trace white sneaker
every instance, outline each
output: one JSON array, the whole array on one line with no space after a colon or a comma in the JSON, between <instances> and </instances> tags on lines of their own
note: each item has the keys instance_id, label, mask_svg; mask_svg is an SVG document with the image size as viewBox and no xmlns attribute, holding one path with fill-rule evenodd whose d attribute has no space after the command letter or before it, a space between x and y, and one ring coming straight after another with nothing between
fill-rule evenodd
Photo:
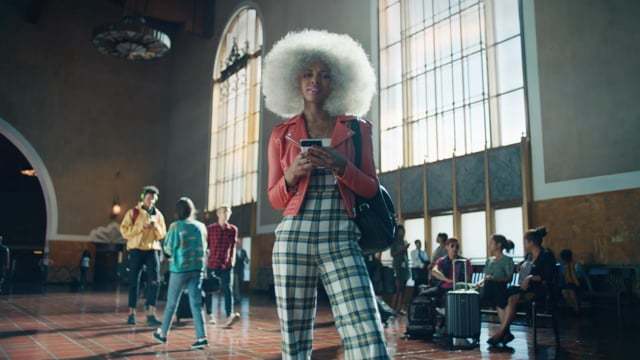
<instances>
[{"instance_id":1,"label":"white sneaker","mask_svg":"<svg viewBox=\"0 0 640 360\"><path fill-rule=\"evenodd\" d=\"M209 318L208 322L209 324L214 325L218 322L216 320L213 316L213 315Z\"/></svg>"},{"instance_id":2,"label":"white sneaker","mask_svg":"<svg viewBox=\"0 0 640 360\"><path fill-rule=\"evenodd\" d=\"M233 324L240 320L240 314L236 312L236 313L231 314L227 319L226 324L225 322L224 328L228 329L232 328Z\"/></svg>"}]
</instances>

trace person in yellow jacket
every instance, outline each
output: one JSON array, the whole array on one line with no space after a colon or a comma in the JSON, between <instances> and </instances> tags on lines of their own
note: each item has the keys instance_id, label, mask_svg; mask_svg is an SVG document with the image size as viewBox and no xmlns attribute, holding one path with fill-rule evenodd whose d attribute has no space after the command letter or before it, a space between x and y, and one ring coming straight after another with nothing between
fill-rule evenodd
<instances>
[{"instance_id":1,"label":"person in yellow jacket","mask_svg":"<svg viewBox=\"0 0 640 360\"><path fill-rule=\"evenodd\" d=\"M155 307L158 294L160 277L159 277L161 241L166 236L166 225L163 215L155 206L158 199L159 191L156 186L144 186L140 196L141 202L135 207L127 211L120 226L120 231L127 242L129 277L129 314L127 323L133 325L137 322L135 317L137 304L140 273L144 264L146 267L147 281L145 299L145 307L147 311L147 325L152 326L157 326L161 324L155 316Z\"/></svg>"}]
</instances>

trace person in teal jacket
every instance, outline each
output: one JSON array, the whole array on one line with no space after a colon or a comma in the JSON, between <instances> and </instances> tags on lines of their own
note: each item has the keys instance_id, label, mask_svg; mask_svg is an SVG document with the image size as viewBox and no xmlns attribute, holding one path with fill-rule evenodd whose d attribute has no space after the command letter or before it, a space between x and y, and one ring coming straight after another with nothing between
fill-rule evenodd
<instances>
[{"instance_id":1,"label":"person in teal jacket","mask_svg":"<svg viewBox=\"0 0 640 360\"><path fill-rule=\"evenodd\" d=\"M169 330L181 295L184 289L187 288L196 332L196 341L190 348L195 349L200 349L208 346L208 344L202 311L202 281L206 263L205 263L207 247L207 231L205 225L195 219L196 210L192 200L183 196L176 204L176 213L179 220L171 224L165 238L163 247L165 254L170 257L170 277L167 298L167 302L163 318L162 326L155 331L153 335L156 340L161 343L166 343Z\"/></svg>"}]
</instances>

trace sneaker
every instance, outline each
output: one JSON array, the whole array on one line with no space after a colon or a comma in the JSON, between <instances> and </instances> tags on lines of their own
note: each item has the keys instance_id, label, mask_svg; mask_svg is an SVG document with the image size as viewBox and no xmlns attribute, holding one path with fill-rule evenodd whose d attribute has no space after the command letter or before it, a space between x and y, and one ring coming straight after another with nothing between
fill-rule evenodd
<instances>
[{"instance_id":1,"label":"sneaker","mask_svg":"<svg viewBox=\"0 0 640 360\"><path fill-rule=\"evenodd\" d=\"M194 342L191 346L191 349L194 350L198 349L202 349L208 346L208 340L205 338L197 340L195 343Z\"/></svg>"},{"instance_id":2,"label":"sneaker","mask_svg":"<svg viewBox=\"0 0 640 360\"><path fill-rule=\"evenodd\" d=\"M148 315L147 318L147 325L150 326L158 326L162 324L161 322L156 319L155 315Z\"/></svg>"},{"instance_id":3,"label":"sneaker","mask_svg":"<svg viewBox=\"0 0 640 360\"><path fill-rule=\"evenodd\" d=\"M496 347L502 340L502 338L499 338L491 337L485 342L491 347Z\"/></svg>"},{"instance_id":4,"label":"sneaker","mask_svg":"<svg viewBox=\"0 0 640 360\"><path fill-rule=\"evenodd\" d=\"M501 340L503 346L506 346L507 344L515 339L515 337L508 329Z\"/></svg>"},{"instance_id":5,"label":"sneaker","mask_svg":"<svg viewBox=\"0 0 640 360\"><path fill-rule=\"evenodd\" d=\"M159 343L164 344L167 342L167 338L162 336L161 333L161 329L157 329L153 334L153 338Z\"/></svg>"},{"instance_id":6,"label":"sneaker","mask_svg":"<svg viewBox=\"0 0 640 360\"><path fill-rule=\"evenodd\" d=\"M228 329L232 327L240 318L240 314L238 313L232 313L228 318L224 326L224 328Z\"/></svg>"},{"instance_id":7,"label":"sneaker","mask_svg":"<svg viewBox=\"0 0 640 360\"><path fill-rule=\"evenodd\" d=\"M208 321L209 324L214 325L217 323L216 319L212 316L211 315Z\"/></svg>"},{"instance_id":8,"label":"sneaker","mask_svg":"<svg viewBox=\"0 0 640 360\"><path fill-rule=\"evenodd\" d=\"M134 314L130 314L128 317L127 324L131 325L135 325L136 323L136 319Z\"/></svg>"}]
</instances>

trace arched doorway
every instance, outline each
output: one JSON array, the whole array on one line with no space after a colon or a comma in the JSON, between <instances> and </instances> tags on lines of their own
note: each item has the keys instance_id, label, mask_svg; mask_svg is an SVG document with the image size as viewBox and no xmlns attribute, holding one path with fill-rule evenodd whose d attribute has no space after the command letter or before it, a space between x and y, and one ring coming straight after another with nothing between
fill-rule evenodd
<instances>
[{"instance_id":1,"label":"arched doorway","mask_svg":"<svg viewBox=\"0 0 640 360\"><path fill-rule=\"evenodd\" d=\"M15 280L20 282L37 280L39 276L39 270L37 265L43 251L48 248L48 241L57 231L57 211L55 197L50 177L41 159L27 140L14 128L0 117L0 195L3 205L0 209L0 236L4 236L2 241L12 249L12 264L15 260L14 272L16 276Z\"/></svg>"}]
</instances>

